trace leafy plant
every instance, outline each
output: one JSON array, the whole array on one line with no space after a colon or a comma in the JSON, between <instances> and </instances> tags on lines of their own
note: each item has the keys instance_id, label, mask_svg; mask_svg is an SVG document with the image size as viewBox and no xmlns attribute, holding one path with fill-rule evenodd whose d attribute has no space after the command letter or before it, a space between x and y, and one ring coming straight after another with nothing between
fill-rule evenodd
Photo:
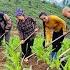
<instances>
[{"instance_id":1,"label":"leafy plant","mask_svg":"<svg viewBox=\"0 0 70 70\"><path fill-rule=\"evenodd\" d=\"M39 35L35 40L35 41L34 45L32 49L33 49L33 52L35 52L39 59L45 61L46 61L46 62L52 70L53 68L57 67L55 68L59 69L61 63L59 59L59 56L70 47L70 43L67 41L70 41L70 39L66 38L63 43L62 46L63 47L59 50L56 61L55 59L52 61L51 62L50 54L52 50L52 47L51 49L52 46L50 46L46 49L44 49L42 43L43 43L43 39L42 36ZM66 60L67 62L64 68L64 70L68 70L70 69L70 56L69 55L70 53L68 51L68 54L67 52L65 56L69 56L68 57ZM69 69L67 69L67 68L68 68Z\"/></svg>"},{"instance_id":2,"label":"leafy plant","mask_svg":"<svg viewBox=\"0 0 70 70\"><path fill-rule=\"evenodd\" d=\"M14 36L14 37L11 38L10 43L7 43L5 46L5 55L7 59L6 64L5 63L6 70L21 70L21 61L20 50L18 51L14 50L16 46L17 47L19 44L19 38ZM14 40L14 38L15 38L15 39Z\"/></svg>"}]
</instances>

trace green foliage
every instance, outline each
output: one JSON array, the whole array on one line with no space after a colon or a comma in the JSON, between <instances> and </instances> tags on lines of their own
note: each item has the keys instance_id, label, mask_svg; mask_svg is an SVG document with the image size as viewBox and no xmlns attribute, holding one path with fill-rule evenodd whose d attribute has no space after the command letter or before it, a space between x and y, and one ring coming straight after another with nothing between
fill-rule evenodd
<instances>
[{"instance_id":1,"label":"green foliage","mask_svg":"<svg viewBox=\"0 0 70 70\"><path fill-rule=\"evenodd\" d=\"M52 46L50 46L46 49L44 49L42 43L43 43L43 39L42 36L39 35L35 40L35 41L34 45L32 49L33 49L33 52L35 52L39 59L45 61L46 61L46 62L49 66L50 68L51 66L51 70L52 69L56 67L58 69L59 69L61 62L59 60L59 56L70 47L70 42L69 44L70 39L65 39L62 45L62 47L59 51L57 55L58 55L56 60L54 60L52 61L50 57L50 54L52 50ZM70 54L69 56L70 52L69 52L66 54L64 55L68 57L67 62L64 68L64 70L69 70L70 70ZM69 69L67 69L67 68L68 68Z\"/></svg>"},{"instance_id":2,"label":"green foliage","mask_svg":"<svg viewBox=\"0 0 70 70\"><path fill-rule=\"evenodd\" d=\"M19 38L14 36L15 37L11 38L11 40L9 44L7 43L5 46L5 55L7 58L6 65L5 63L6 70L21 70L21 63L20 59L21 61L20 57L21 59L20 52L21 51L17 51L13 50L19 45ZM14 38L15 38L15 39L14 40Z\"/></svg>"},{"instance_id":3,"label":"green foliage","mask_svg":"<svg viewBox=\"0 0 70 70\"><path fill-rule=\"evenodd\" d=\"M48 3L44 3L39 0L9 0L11 1L8 0L4 1L6 0L1 0L0 3L0 11L2 11L8 14L11 18L13 22L14 26L16 26L15 12L16 8L20 8L24 9L26 15L28 15L34 18L36 19L34 20L36 20L39 27L42 28L42 23L38 17L39 13L42 11L44 11L48 13L49 14L57 15L58 16L65 20L68 24L70 24L69 19L65 18L62 14L61 11L62 9L53 5L52 5Z\"/></svg>"},{"instance_id":4,"label":"green foliage","mask_svg":"<svg viewBox=\"0 0 70 70\"><path fill-rule=\"evenodd\" d=\"M43 42L43 37L39 34L35 39L34 44L32 48L32 51L34 54L35 52L39 60L43 60L44 61L48 64L51 69L55 68L55 66L58 70L60 65L59 56L70 47L70 42L69 44L70 39L68 39L66 38L63 43L62 46L63 47L59 50L58 55L56 60L51 61L50 54L52 50L52 48L51 44L48 48L44 49L42 44ZM20 64L21 60L20 52L21 54L20 47L18 51L14 51L14 49L18 46L20 41L18 36L15 36L11 38L10 43L5 45L5 54L7 58L6 65L5 63L6 69L7 70L21 70L21 62ZM69 51L66 55L65 53L65 56L68 56L66 66L65 64L64 70L70 70L70 54L69 56L70 52Z\"/></svg>"},{"instance_id":5,"label":"green foliage","mask_svg":"<svg viewBox=\"0 0 70 70\"><path fill-rule=\"evenodd\" d=\"M63 10L60 8L55 6L48 3L44 3L39 0L0 0L0 11L7 13L11 18L13 22L14 26L16 26L15 12L16 8L19 8L17 7L24 9L26 15L33 17L37 22L38 25L41 29L42 27L42 23L39 18L38 16L41 11L44 11L48 13L49 14L57 15L58 16L65 20L69 25L70 23L69 19L68 19L63 16L61 12ZM19 42L19 38L15 36L13 37L12 37L10 42L9 45L7 45L5 46L6 50L6 54L7 58L6 67L7 69L5 70L21 70L20 59L21 61L20 56L20 51L16 52L18 51L14 51L14 48L18 46ZM60 61L58 59L53 61L52 63L50 59L50 54L52 50L51 51L51 46L44 50L42 46L43 38L40 36L38 36L35 40L35 41L34 45L32 49L33 49L33 52L37 52L36 53L39 59L41 59L47 62L48 64L51 68L56 67L58 68L60 64ZM62 47L58 53L58 57L56 58L59 58L59 55L64 51L69 48L70 44L70 42L69 44L70 39L65 39L63 44ZM63 68L66 70L70 70L69 66L70 66L70 58L68 58L66 66ZM31 1L31 4L29 4L29 1ZM70 53L65 54L67 55ZM68 67L69 69L67 69Z\"/></svg>"}]
</instances>

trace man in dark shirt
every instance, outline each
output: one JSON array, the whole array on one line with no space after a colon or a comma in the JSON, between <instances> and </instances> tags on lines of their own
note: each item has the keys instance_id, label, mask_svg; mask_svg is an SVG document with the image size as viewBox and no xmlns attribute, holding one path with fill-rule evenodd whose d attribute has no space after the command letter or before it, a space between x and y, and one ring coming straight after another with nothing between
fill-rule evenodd
<instances>
[{"instance_id":1,"label":"man in dark shirt","mask_svg":"<svg viewBox=\"0 0 70 70\"><path fill-rule=\"evenodd\" d=\"M31 54L31 48L29 47L33 46L35 35L34 33L25 43L23 43L26 38L33 33L33 32L38 30L36 23L31 17L28 17L24 15L24 11L21 9L17 9L16 12L17 26L18 30L20 35L19 34L21 41L22 44L21 45L22 51L24 55L22 55L22 57L25 56L25 58Z\"/></svg>"}]
</instances>

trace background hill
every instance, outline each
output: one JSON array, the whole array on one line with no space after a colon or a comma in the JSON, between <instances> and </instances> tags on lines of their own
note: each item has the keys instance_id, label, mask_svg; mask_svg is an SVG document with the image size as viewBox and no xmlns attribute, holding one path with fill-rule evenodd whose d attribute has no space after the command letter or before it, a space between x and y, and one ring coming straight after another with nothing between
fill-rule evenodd
<instances>
[{"instance_id":1,"label":"background hill","mask_svg":"<svg viewBox=\"0 0 70 70\"><path fill-rule=\"evenodd\" d=\"M63 10L59 7L55 6L55 4L51 4L43 1L43 2L40 0L0 0L0 11L3 12L7 13L11 18L12 19L14 28L16 27L16 23L15 12L16 8L19 8L17 7L24 9L26 15L33 17L37 22L38 25L41 29L42 27L42 22L39 18L38 16L41 11L44 11L48 13L49 14L57 15L58 16L65 20L70 26L70 20L66 18L63 16L61 11ZM5 54L7 58L6 64L5 65L7 69L4 70L21 70L22 66L21 68L21 54L20 56L21 52L20 47L16 50L14 51L15 48L19 45L20 41L18 35L14 34L15 31L11 33L14 35L11 35L11 39L9 44L7 46L7 44L3 47L5 47ZM43 36L39 34L35 40L34 47L33 45L32 51L35 52L36 52L38 58L43 60L47 62L47 63L51 68L55 67L59 67L60 65L59 59L53 62L51 62L50 58L49 60L49 55L52 50L51 51L51 47L48 47L50 48L44 50L42 46L43 40ZM70 45L69 41L70 41L69 37L65 39L63 44L61 45L63 46L58 53L58 58L59 56L59 55L65 51L70 47ZM67 53L66 56L69 57L67 60L67 63L64 70L70 70L70 57L69 53Z\"/></svg>"},{"instance_id":2,"label":"background hill","mask_svg":"<svg viewBox=\"0 0 70 70\"><path fill-rule=\"evenodd\" d=\"M70 23L69 19L68 19L64 17L63 16L61 12L62 9L60 7L56 7L54 4L50 4L46 2L42 2L41 0L0 0L0 11L3 12L7 13L11 18L13 22L14 26L16 26L15 23L16 25L15 12L16 8L19 8L17 7L22 8L23 8L25 12L25 14L33 17L34 19L35 17L35 21L36 20L39 27L42 27L42 24L39 18L38 17L39 13L42 11L44 11L48 13L49 14L53 14L58 16L62 18L69 24L70 24Z\"/></svg>"}]
</instances>

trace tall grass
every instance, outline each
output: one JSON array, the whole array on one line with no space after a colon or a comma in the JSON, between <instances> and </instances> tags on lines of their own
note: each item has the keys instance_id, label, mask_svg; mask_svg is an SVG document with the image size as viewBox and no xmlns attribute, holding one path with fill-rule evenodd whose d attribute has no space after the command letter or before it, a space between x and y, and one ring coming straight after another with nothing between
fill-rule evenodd
<instances>
[{"instance_id":1,"label":"tall grass","mask_svg":"<svg viewBox=\"0 0 70 70\"><path fill-rule=\"evenodd\" d=\"M6 64L5 63L6 70L21 70L21 62L20 64L21 61L20 50L18 51L14 51L14 50L19 44L19 38L16 36L15 36L11 38L10 43L7 43L5 46L5 55L7 59Z\"/></svg>"},{"instance_id":2,"label":"tall grass","mask_svg":"<svg viewBox=\"0 0 70 70\"><path fill-rule=\"evenodd\" d=\"M60 63L59 58L60 54L61 54L65 51L70 47L70 41L69 43L70 39L65 38L62 44L62 47L57 54L57 59L52 61L51 62L50 54L52 50L52 46L50 46L46 49L44 49L42 44L43 42L43 38L39 35L35 40L35 41L34 45L32 49L33 49L33 52L35 52L38 58L44 61L46 61L46 62L52 70L53 68L57 67L55 68L59 69L61 62ZM68 56L68 59L66 59L67 61L66 66L65 64L64 70L70 70L70 54L69 56L70 52L67 53L63 56Z\"/></svg>"},{"instance_id":3,"label":"tall grass","mask_svg":"<svg viewBox=\"0 0 70 70\"><path fill-rule=\"evenodd\" d=\"M48 13L49 14L57 15L58 16L62 18L69 24L70 24L70 23L69 19L65 18L62 14L61 11L63 10L61 9L60 8L55 6L48 3L42 3L41 0L31 0L31 6L32 4L31 9L29 3L30 0L19 0L22 2L20 2L17 0L10 0L10 3L9 0L4 1L6 0L0 0L0 11L2 11L9 15L11 18L14 24L15 27L16 25L15 16L15 12L16 8L22 8L25 12L25 14L35 18L37 21L38 26L41 28L42 28L42 24L38 17L39 13L43 11Z\"/></svg>"},{"instance_id":4,"label":"tall grass","mask_svg":"<svg viewBox=\"0 0 70 70\"><path fill-rule=\"evenodd\" d=\"M35 52L39 60L43 60L44 61L48 64L51 69L55 68L55 66L58 70L59 69L60 63L59 58L60 54L64 52L64 51L70 47L70 42L69 44L70 39L65 38L64 43L63 41L62 47L59 51L57 55L58 55L56 60L51 61L50 54L52 50L52 46L50 45L48 48L44 49L42 44L43 42L43 37L39 35L35 38L34 44L32 48L32 52L34 53ZM11 38L10 43L5 45L5 54L7 58L7 60L5 66L6 66L6 70L21 70L21 63L20 65L21 59L21 52L19 48L18 51L14 51L14 49L18 46L20 41L18 36L15 36ZM68 56L67 62L64 68L64 70L70 70L70 54L69 56L70 52L69 52L64 56Z\"/></svg>"}]
</instances>

